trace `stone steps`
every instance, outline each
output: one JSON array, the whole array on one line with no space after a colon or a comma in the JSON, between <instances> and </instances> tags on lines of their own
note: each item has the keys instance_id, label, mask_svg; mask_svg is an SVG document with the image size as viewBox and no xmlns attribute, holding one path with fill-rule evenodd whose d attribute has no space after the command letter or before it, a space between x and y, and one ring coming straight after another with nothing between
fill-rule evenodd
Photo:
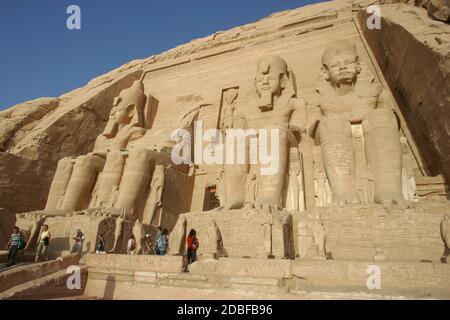
<instances>
[{"instance_id":1,"label":"stone steps","mask_svg":"<svg viewBox=\"0 0 450 320\"><path fill-rule=\"evenodd\" d=\"M401 261L376 262L381 278L381 288L370 290L367 286L368 276L368 268L375 262L335 260L318 261L314 260L278 260L223 258L216 260L200 260L191 265L188 272L181 272L179 261L171 257L162 257L140 256L136 257L115 255L108 257L102 256L86 257L88 276L85 295L112 299L187 299L191 297L217 299L221 297L233 299L249 298L262 299L369 299L450 299L450 265L435 262ZM166 265L171 267L165 271L161 271Z\"/></svg>"},{"instance_id":2,"label":"stone steps","mask_svg":"<svg viewBox=\"0 0 450 320\"><path fill-rule=\"evenodd\" d=\"M70 296L66 296L60 297L62 296L50 298L43 298L46 300L100 300L100 298L94 296L90 296L86 295L82 294L84 295Z\"/></svg>"},{"instance_id":3,"label":"stone steps","mask_svg":"<svg viewBox=\"0 0 450 320\"><path fill-rule=\"evenodd\" d=\"M81 288L72 290L67 287L67 280L70 275L65 269L42 276L37 277L31 280L12 286L0 293L0 300L28 300L45 299L61 297L80 296L83 294L87 279L87 268L80 265L80 272Z\"/></svg>"}]
</instances>

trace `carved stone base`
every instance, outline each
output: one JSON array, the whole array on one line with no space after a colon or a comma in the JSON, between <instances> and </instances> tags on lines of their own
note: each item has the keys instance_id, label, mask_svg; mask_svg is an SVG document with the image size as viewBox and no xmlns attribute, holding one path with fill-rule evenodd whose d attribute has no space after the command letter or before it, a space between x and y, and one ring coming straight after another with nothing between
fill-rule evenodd
<instances>
[{"instance_id":1,"label":"carved stone base","mask_svg":"<svg viewBox=\"0 0 450 320\"><path fill-rule=\"evenodd\" d=\"M196 230L198 240L200 245L197 254L200 257L205 254L210 254L207 248L211 248L210 241L216 241L216 239L209 239L208 232L208 227L213 219L215 220L223 238L223 244L227 253L230 258L238 257L247 258L262 258L267 259L270 255L277 259L293 256L292 221L292 215L284 211L276 211L271 214L255 209L239 209L237 210L231 210L200 212L193 212L180 215L178 223L184 218L187 220L187 234L192 229Z\"/></svg>"},{"instance_id":2,"label":"carved stone base","mask_svg":"<svg viewBox=\"0 0 450 320\"><path fill-rule=\"evenodd\" d=\"M333 259L338 260L361 259L372 262L377 255L377 261L382 261L382 256L376 253L376 248L382 248L382 255L391 261L406 260L412 260L416 261L427 260L439 261L444 249L444 243L440 234L440 223L444 214L450 211L450 201L436 203L424 202L411 204L410 208L402 209L394 207L386 208L380 205L356 205L316 208L309 211L312 216L319 210L326 234L326 252L332 255ZM294 226L298 220L298 216L294 214Z\"/></svg>"},{"instance_id":3,"label":"carved stone base","mask_svg":"<svg viewBox=\"0 0 450 320\"><path fill-rule=\"evenodd\" d=\"M109 273L128 274L132 277L135 272L155 272L178 273L183 272L183 258L179 256L178 257L172 256L142 255L107 254L105 255L90 254L83 256L81 262L88 266L90 271L107 276Z\"/></svg>"},{"instance_id":4,"label":"carved stone base","mask_svg":"<svg viewBox=\"0 0 450 320\"><path fill-rule=\"evenodd\" d=\"M197 261L190 265L189 272L193 274L210 274L223 275L246 276L250 276L252 275L262 277L289 277L291 273L290 269L291 267L291 260L275 260L271 259L267 260L259 259L229 258L220 258L219 260Z\"/></svg>"},{"instance_id":5,"label":"carved stone base","mask_svg":"<svg viewBox=\"0 0 450 320\"><path fill-rule=\"evenodd\" d=\"M109 216L104 211L95 209L90 209L84 211L71 213L65 216L57 217L46 217L43 223L48 224L51 235L50 243L47 251L49 258L54 258L61 255L61 253L70 251L75 241L71 238L75 237L77 229L81 229L85 237L83 248L83 253L91 252L95 252L99 235L103 234L106 243L105 250L111 249L114 241L115 219ZM29 229L33 220L28 217L18 215L16 225L22 229ZM29 249L34 250L35 246L33 243ZM45 214L45 211L39 213Z\"/></svg>"}]
</instances>

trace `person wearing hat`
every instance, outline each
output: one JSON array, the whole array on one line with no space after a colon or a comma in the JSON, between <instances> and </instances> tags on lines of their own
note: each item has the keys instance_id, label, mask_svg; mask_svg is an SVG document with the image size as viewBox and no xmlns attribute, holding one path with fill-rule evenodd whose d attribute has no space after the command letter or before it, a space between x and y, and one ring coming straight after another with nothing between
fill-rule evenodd
<instances>
[{"instance_id":1,"label":"person wearing hat","mask_svg":"<svg viewBox=\"0 0 450 320\"><path fill-rule=\"evenodd\" d=\"M85 239L85 237L83 233L82 234L81 229L78 228L76 231L77 231L76 236L72 239L76 241L75 242L71 250L71 254L76 253L80 255L82 254L83 248L83 243Z\"/></svg>"}]
</instances>

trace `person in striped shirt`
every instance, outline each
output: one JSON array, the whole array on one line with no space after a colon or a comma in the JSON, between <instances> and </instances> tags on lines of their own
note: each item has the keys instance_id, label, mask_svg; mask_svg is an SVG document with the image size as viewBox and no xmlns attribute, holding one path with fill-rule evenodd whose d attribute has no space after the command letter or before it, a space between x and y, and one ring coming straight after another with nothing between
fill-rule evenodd
<instances>
[{"instance_id":1,"label":"person in striped shirt","mask_svg":"<svg viewBox=\"0 0 450 320\"><path fill-rule=\"evenodd\" d=\"M7 249L9 250L8 260L7 267L11 266L15 264L15 259L20 248L19 248L21 244L21 241L24 241L22 234L20 232L19 228L15 225L13 233L10 238L7 245Z\"/></svg>"}]
</instances>

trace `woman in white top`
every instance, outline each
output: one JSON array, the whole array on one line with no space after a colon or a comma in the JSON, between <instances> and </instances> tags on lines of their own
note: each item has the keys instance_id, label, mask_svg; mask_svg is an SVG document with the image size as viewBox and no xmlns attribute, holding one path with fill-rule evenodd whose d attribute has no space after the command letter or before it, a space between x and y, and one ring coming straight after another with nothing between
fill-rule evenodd
<instances>
[{"instance_id":1,"label":"woman in white top","mask_svg":"<svg viewBox=\"0 0 450 320\"><path fill-rule=\"evenodd\" d=\"M135 246L135 239L134 235L131 235L130 239L128 240L127 247L127 254L134 254Z\"/></svg>"},{"instance_id":2,"label":"woman in white top","mask_svg":"<svg viewBox=\"0 0 450 320\"><path fill-rule=\"evenodd\" d=\"M51 237L51 235L48 229L48 225L44 224L42 228L42 231L39 237L38 242L37 250L36 251L35 262L36 264L39 260L39 259L42 254L45 258L45 260L48 260L47 254L47 250Z\"/></svg>"}]
</instances>

